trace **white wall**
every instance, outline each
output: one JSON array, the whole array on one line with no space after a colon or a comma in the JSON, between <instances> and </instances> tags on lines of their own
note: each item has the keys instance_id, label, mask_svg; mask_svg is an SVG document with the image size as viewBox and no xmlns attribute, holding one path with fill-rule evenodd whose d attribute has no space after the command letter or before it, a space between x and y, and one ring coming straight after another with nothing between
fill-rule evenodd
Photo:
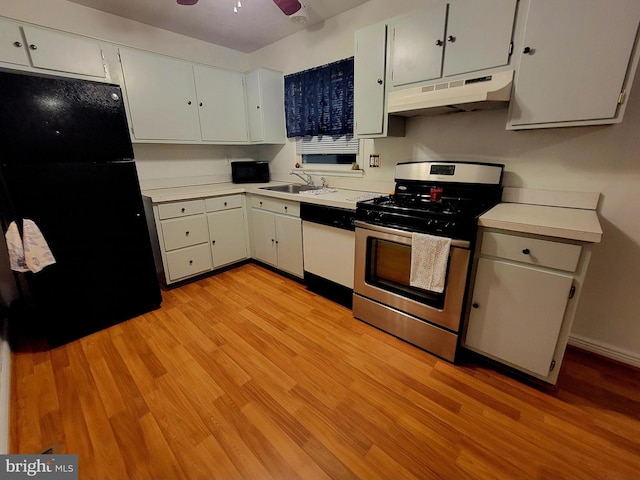
<instances>
[{"instance_id":1,"label":"white wall","mask_svg":"<svg viewBox=\"0 0 640 480\"><path fill-rule=\"evenodd\" d=\"M640 197L640 75L637 75L623 124L610 126L522 131L505 131L506 111L475 112L409 119L405 138L364 141L365 160L370 152L381 154L382 168L369 170L364 161L365 175L363 179L348 181L349 187L383 191L393 184L393 168L397 162L434 159L463 159L493 161L506 164L506 185L549 189L602 192L599 213L604 233L603 242L595 247L572 332L573 342L619 359L640 365L640 297L638 288L640 276L640 223L637 212ZM421 0L403 1L372 0L324 23L288 37L251 55L251 65L263 65L290 73L353 55L353 34L357 29L400 14L425 4ZM272 171L285 175L295 163L295 151L292 141L279 151L273 152ZM347 180L331 179L330 183L339 185Z\"/></svg>"}]
</instances>

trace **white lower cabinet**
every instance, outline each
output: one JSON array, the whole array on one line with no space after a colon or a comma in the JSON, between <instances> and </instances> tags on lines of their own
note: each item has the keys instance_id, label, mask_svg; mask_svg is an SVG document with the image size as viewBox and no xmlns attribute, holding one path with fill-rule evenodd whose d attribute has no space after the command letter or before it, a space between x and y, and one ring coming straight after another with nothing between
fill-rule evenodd
<instances>
[{"instance_id":1,"label":"white lower cabinet","mask_svg":"<svg viewBox=\"0 0 640 480\"><path fill-rule=\"evenodd\" d=\"M252 196L251 201L251 222L253 255L256 259L299 277L303 277L302 223L299 217L299 202L282 201L270 198Z\"/></svg>"},{"instance_id":2,"label":"white lower cabinet","mask_svg":"<svg viewBox=\"0 0 640 480\"><path fill-rule=\"evenodd\" d=\"M243 208L236 208L207 214L208 219L209 235L214 268L220 267L243 260L247 258L247 244L245 234L246 228L244 212Z\"/></svg>"},{"instance_id":3,"label":"white lower cabinet","mask_svg":"<svg viewBox=\"0 0 640 480\"><path fill-rule=\"evenodd\" d=\"M481 243L472 293L469 299L470 307L462 343L464 347L552 384L556 381L566 346L569 332L588 258L589 248L573 243L492 231L481 234Z\"/></svg>"},{"instance_id":4,"label":"white lower cabinet","mask_svg":"<svg viewBox=\"0 0 640 480\"><path fill-rule=\"evenodd\" d=\"M156 235L152 235L158 242L156 263L160 264L164 273L164 280L167 285L190 278L233 263L247 259L247 244L245 210L241 195L231 195L211 198L179 201L153 205Z\"/></svg>"}]
</instances>

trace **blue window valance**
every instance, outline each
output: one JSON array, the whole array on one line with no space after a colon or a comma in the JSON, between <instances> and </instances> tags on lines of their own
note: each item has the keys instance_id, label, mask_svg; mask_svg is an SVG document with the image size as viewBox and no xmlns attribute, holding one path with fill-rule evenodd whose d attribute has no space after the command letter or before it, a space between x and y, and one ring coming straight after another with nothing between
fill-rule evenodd
<instances>
[{"instance_id":1,"label":"blue window valance","mask_svg":"<svg viewBox=\"0 0 640 480\"><path fill-rule=\"evenodd\" d=\"M353 115L354 93L353 85L354 69L353 57L345 59L322 66L288 75L284 77L286 123L287 137L313 136L330 135L335 136L353 134Z\"/></svg>"}]
</instances>

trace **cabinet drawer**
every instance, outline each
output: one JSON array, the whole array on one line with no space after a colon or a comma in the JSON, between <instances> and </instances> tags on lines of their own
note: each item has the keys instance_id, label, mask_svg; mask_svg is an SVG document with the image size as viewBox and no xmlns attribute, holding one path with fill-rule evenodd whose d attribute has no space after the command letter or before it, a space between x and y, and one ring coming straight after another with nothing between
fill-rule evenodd
<instances>
[{"instance_id":1,"label":"cabinet drawer","mask_svg":"<svg viewBox=\"0 0 640 480\"><path fill-rule=\"evenodd\" d=\"M165 247L165 251L169 251L202 243L208 243L208 228L206 216L202 215L197 215L184 218L172 219L161 222L162 233Z\"/></svg>"},{"instance_id":2,"label":"cabinet drawer","mask_svg":"<svg viewBox=\"0 0 640 480\"><path fill-rule=\"evenodd\" d=\"M558 269L571 272L576 270L580 256L582 247L577 245L492 232L484 232L483 237L481 254L517 261L529 264Z\"/></svg>"},{"instance_id":3,"label":"cabinet drawer","mask_svg":"<svg viewBox=\"0 0 640 480\"><path fill-rule=\"evenodd\" d=\"M206 211L209 212L217 211L235 208L238 208L242 206L241 199L241 195L234 195L230 196L225 196L209 198L206 199Z\"/></svg>"},{"instance_id":4,"label":"cabinet drawer","mask_svg":"<svg viewBox=\"0 0 640 480\"><path fill-rule=\"evenodd\" d=\"M169 203L158 205L158 212L160 220L171 218L181 217L200 213L204 213L205 204L203 199L195 200L180 202Z\"/></svg>"},{"instance_id":5,"label":"cabinet drawer","mask_svg":"<svg viewBox=\"0 0 640 480\"><path fill-rule=\"evenodd\" d=\"M300 206L299 202L289 201L263 197L259 197L251 196L251 205L252 207L270 211L276 213L284 214L299 217L300 213Z\"/></svg>"},{"instance_id":6,"label":"cabinet drawer","mask_svg":"<svg viewBox=\"0 0 640 480\"><path fill-rule=\"evenodd\" d=\"M199 245L182 249L167 253L167 275L170 281L174 281L193 275L211 270L212 263L209 243Z\"/></svg>"}]
</instances>

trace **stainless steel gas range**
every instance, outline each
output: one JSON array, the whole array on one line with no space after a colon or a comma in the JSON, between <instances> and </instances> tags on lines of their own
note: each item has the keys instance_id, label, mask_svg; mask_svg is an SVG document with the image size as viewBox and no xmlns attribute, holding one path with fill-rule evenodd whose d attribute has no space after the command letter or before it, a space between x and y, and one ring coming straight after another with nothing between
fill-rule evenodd
<instances>
[{"instance_id":1,"label":"stainless steel gas range","mask_svg":"<svg viewBox=\"0 0 640 480\"><path fill-rule=\"evenodd\" d=\"M504 166L497 164L455 161L451 162L414 162L397 164L395 171L395 191L392 195L356 203L355 264L353 311L355 317L449 361L455 361L477 227L477 218L500 201ZM417 281L416 277L425 275L430 278L441 277L436 287ZM440 262L424 261L439 256Z\"/></svg>"}]
</instances>

